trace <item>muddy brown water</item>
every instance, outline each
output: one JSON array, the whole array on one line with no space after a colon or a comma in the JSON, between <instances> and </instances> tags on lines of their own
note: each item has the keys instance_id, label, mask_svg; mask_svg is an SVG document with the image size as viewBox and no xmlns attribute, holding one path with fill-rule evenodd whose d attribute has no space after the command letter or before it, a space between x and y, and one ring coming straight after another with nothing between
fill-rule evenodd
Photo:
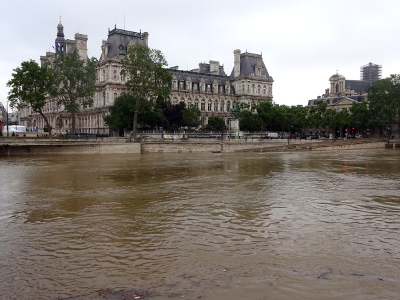
<instances>
[{"instance_id":1,"label":"muddy brown water","mask_svg":"<svg viewBox=\"0 0 400 300\"><path fill-rule=\"evenodd\" d=\"M400 297L400 151L386 150L289 153L118 155L35 157L5 157L0 159L0 299L136 299L250 299L395 299Z\"/></svg>"}]
</instances>

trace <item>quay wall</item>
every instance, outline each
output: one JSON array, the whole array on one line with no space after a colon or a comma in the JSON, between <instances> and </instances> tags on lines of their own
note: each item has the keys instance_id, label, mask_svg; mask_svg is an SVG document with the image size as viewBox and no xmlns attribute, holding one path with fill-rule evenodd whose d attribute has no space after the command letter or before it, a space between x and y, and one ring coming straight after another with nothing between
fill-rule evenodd
<instances>
[{"instance_id":1,"label":"quay wall","mask_svg":"<svg viewBox=\"0 0 400 300\"><path fill-rule=\"evenodd\" d=\"M156 140L136 142L130 142L126 139L110 139L108 140L38 140L0 140L0 156L55 155L88 154L125 154L170 153L233 152L270 152L293 151L327 151L344 150L367 149L383 149L388 148L387 142L367 140L355 141L312 141L300 140L287 142L287 140L223 140L202 141L184 140ZM390 144L390 148L396 149L400 144Z\"/></svg>"},{"instance_id":2,"label":"quay wall","mask_svg":"<svg viewBox=\"0 0 400 300\"><path fill-rule=\"evenodd\" d=\"M229 141L221 143L222 142L177 142L173 141L169 142L147 142L141 144L141 154L152 153L185 153L208 152L269 152L292 151L324 151L362 149L385 149L385 142L355 142L347 141L343 142L321 141L316 142L314 141L293 141L288 144L286 140L279 140L275 141Z\"/></svg>"},{"instance_id":3,"label":"quay wall","mask_svg":"<svg viewBox=\"0 0 400 300\"><path fill-rule=\"evenodd\" d=\"M65 144L57 143L55 144L0 144L0 156L13 156L48 155L63 155L86 154L140 154L140 143L118 143L114 144L110 143L79 143Z\"/></svg>"}]
</instances>

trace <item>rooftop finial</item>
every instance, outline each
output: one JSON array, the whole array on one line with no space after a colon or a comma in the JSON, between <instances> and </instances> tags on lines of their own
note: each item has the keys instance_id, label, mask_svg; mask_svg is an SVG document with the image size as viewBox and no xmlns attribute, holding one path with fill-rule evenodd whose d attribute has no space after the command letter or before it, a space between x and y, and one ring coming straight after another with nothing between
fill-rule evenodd
<instances>
[{"instance_id":1,"label":"rooftop finial","mask_svg":"<svg viewBox=\"0 0 400 300\"><path fill-rule=\"evenodd\" d=\"M115 25L115 30L116 28L116 23Z\"/></svg>"}]
</instances>

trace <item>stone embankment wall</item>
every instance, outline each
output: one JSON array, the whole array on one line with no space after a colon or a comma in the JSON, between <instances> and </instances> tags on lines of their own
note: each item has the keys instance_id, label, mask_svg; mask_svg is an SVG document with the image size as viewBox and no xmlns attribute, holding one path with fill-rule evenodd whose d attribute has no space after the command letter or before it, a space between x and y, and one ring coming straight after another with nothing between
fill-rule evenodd
<instances>
[{"instance_id":1,"label":"stone embankment wall","mask_svg":"<svg viewBox=\"0 0 400 300\"><path fill-rule=\"evenodd\" d=\"M114 141L116 142L92 141L16 141L2 142L0 139L0 156L12 156L47 155L62 155L85 154L112 154L121 153L140 154L140 143L126 143L125 140L122 142Z\"/></svg>"},{"instance_id":2,"label":"stone embankment wall","mask_svg":"<svg viewBox=\"0 0 400 300\"><path fill-rule=\"evenodd\" d=\"M31 155L59 155L82 154L123 154L170 153L231 152L271 152L294 151L327 151L344 150L367 149L381 149L388 148L386 142L375 140L358 140L336 141L328 140L324 141L306 140L291 140L288 144L287 140L209 140L205 141L191 140L159 140L153 139L132 143L125 139L83 140L32 140L4 139L0 141L0 156ZM392 143L389 148L398 148L398 143Z\"/></svg>"},{"instance_id":3,"label":"stone embankment wall","mask_svg":"<svg viewBox=\"0 0 400 300\"><path fill-rule=\"evenodd\" d=\"M368 140L360 140L336 141L334 142L330 140L324 141L312 141L308 140L296 141L278 140L245 141L243 140L224 141L223 143L220 141L208 141L196 142L190 141L146 141L141 144L141 153L184 153L207 152L262 152L297 151L323 151L340 150L363 149L385 149L385 142Z\"/></svg>"}]
</instances>

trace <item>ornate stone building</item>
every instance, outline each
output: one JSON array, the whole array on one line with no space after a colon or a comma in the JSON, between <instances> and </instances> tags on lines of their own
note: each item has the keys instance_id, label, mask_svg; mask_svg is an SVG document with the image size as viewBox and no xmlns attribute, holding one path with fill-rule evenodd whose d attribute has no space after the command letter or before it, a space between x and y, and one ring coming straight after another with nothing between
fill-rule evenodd
<instances>
[{"instance_id":1,"label":"ornate stone building","mask_svg":"<svg viewBox=\"0 0 400 300\"><path fill-rule=\"evenodd\" d=\"M261 55L234 50L234 67L229 77L225 72L223 66L217 61L212 61L208 63L200 63L199 68L189 71L180 70L176 67L170 68L173 77L170 100L174 103L183 102L188 106L196 105L201 111L202 123L207 124L209 116L219 116L225 119L228 124L232 109L236 102L244 102L252 106L273 97L272 92L273 79L268 72ZM126 92L125 79L120 73L122 66L121 61L125 56L128 47L136 43L148 45L148 33L136 32L119 29L115 28L108 31L108 39L102 41L100 57L97 70L97 86L92 107L82 110L76 116L76 132L96 134L109 134L109 130L104 123L103 119L116 98ZM43 65L46 61L54 62L57 55L62 55L66 53L77 53L83 59L87 58L87 35L75 34L75 40L64 40L63 26L60 22L57 28L57 37L55 41L55 52L48 52L40 58ZM63 107L50 99L44 110L47 114L54 133L65 133L70 131L70 115ZM44 122L40 115L33 113L30 107L21 108L20 124L43 132Z\"/></svg>"},{"instance_id":2,"label":"ornate stone building","mask_svg":"<svg viewBox=\"0 0 400 300\"><path fill-rule=\"evenodd\" d=\"M324 101L328 103L328 108L337 110L341 110L343 108L349 108L353 102L361 102L367 99L369 87L373 84L374 80L347 80L342 74L336 73L329 78L330 84L330 88L326 89L324 94L314 99L308 101L308 106L312 106L318 101ZM362 68L366 66L360 67Z\"/></svg>"},{"instance_id":3,"label":"ornate stone building","mask_svg":"<svg viewBox=\"0 0 400 300\"><path fill-rule=\"evenodd\" d=\"M204 63L199 63L199 68L189 71L179 70L177 66L170 69L173 77L171 97L172 103L184 102L188 108L193 105L199 108L202 113L201 117L204 124L208 124L208 118L212 116L218 116L223 118L228 122L231 115L231 111L235 103L244 102L253 107L254 105L272 98L272 89L273 79L269 74L262 59L262 55L254 54L246 52L242 53L238 50L234 50L234 67L230 76L225 75L224 67L220 65L218 61L210 60L208 64Z\"/></svg>"}]
</instances>

